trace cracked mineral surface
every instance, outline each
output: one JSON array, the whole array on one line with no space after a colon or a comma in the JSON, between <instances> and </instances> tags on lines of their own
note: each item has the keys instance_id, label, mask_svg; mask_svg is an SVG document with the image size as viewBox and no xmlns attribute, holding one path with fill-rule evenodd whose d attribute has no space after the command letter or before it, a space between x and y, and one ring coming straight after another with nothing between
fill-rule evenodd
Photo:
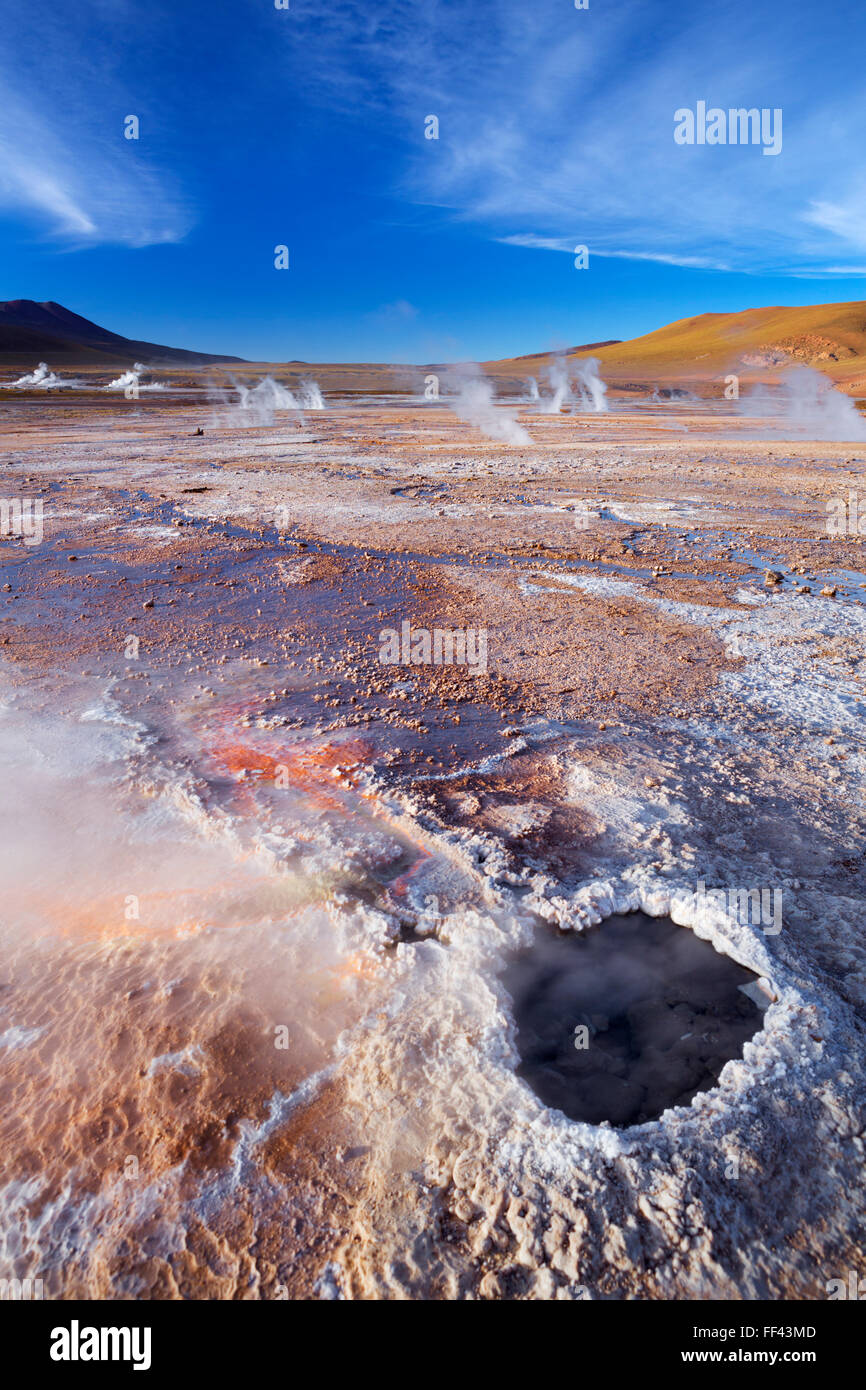
<instances>
[{"instance_id":1,"label":"cracked mineral surface","mask_svg":"<svg viewBox=\"0 0 866 1390\"><path fill-rule=\"evenodd\" d=\"M43 536L3 535L0 604L3 932L0 954L0 1241L5 1267L59 1298L813 1299L862 1259L864 1200L864 654L866 579L862 536L827 532L828 509L862 480L864 445L749 438L748 422L670 401L648 416L620 401L608 415L520 415L530 443L489 440L441 404L381 393L329 399L317 414L243 429L208 406L203 381L130 403L92 393L1 396L3 497L42 503ZM645 1090L624 1106L594 1078L592 1120L575 1118L532 1084L521 1064L519 992L508 967L580 932L600 943L612 917L627 922L622 965L558 993L570 1027L587 1029L587 1055L611 1027L607 999L639 968L658 918L671 919L644 1032L628 1044ZM704 1051L700 1077L682 1036L710 1023L666 993L681 941L710 953L752 992L738 994L739 1033L727 1054ZM383 662L383 631L483 631L485 662Z\"/></svg>"}]
</instances>

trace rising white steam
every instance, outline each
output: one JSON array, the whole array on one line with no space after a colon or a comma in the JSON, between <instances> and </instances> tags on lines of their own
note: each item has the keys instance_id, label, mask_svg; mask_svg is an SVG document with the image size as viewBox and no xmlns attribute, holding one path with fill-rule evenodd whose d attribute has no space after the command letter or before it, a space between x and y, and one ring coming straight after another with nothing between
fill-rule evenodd
<instances>
[{"instance_id":1,"label":"rising white steam","mask_svg":"<svg viewBox=\"0 0 866 1390\"><path fill-rule=\"evenodd\" d=\"M278 413L295 412L300 424L301 405L292 392L267 375L253 388L232 379L234 398L223 389L216 393L216 399L227 408L213 419L213 424L234 427L273 426Z\"/></svg>"},{"instance_id":2,"label":"rising white steam","mask_svg":"<svg viewBox=\"0 0 866 1390\"><path fill-rule=\"evenodd\" d=\"M133 368L124 372L117 378L113 380L104 388L110 390L127 389L159 391L166 389L163 384L154 382L141 386L140 379L147 369L142 363L135 363Z\"/></svg>"},{"instance_id":3,"label":"rising white steam","mask_svg":"<svg viewBox=\"0 0 866 1390\"><path fill-rule=\"evenodd\" d=\"M598 371L599 359L591 357L584 359L576 359L573 364L574 373L582 410L590 410L600 414L608 411L608 405L606 399L607 388Z\"/></svg>"},{"instance_id":4,"label":"rising white steam","mask_svg":"<svg viewBox=\"0 0 866 1390\"><path fill-rule=\"evenodd\" d=\"M52 371L45 362L40 362L34 371L21 377L12 384L15 388L37 387L43 389L49 389L57 387L62 384L61 378Z\"/></svg>"},{"instance_id":5,"label":"rising white steam","mask_svg":"<svg viewBox=\"0 0 866 1390\"><path fill-rule=\"evenodd\" d=\"M539 400L539 393L538 384L536 378L530 377L527 382L527 394L526 399L533 401Z\"/></svg>"},{"instance_id":6,"label":"rising white steam","mask_svg":"<svg viewBox=\"0 0 866 1390\"><path fill-rule=\"evenodd\" d=\"M532 443L531 437L510 410L497 407L494 403L492 384L482 375L476 366L462 371L451 383L457 390L456 399L446 401L450 408L458 418L477 427L485 436L514 445L526 445Z\"/></svg>"},{"instance_id":7,"label":"rising white steam","mask_svg":"<svg viewBox=\"0 0 866 1390\"><path fill-rule=\"evenodd\" d=\"M316 381L309 377L305 377L301 381L299 390L300 404L304 409L315 410L324 410L324 401L321 391Z\"/></svg>"},{"instance_id":8,"label":"rising white steam","mask_svg":"<svg viewBox=\"0 0 866 1390\"><path fill-rule=\"evenodd\" d=\"M577 410L599 413L607 412L606 387L598 372L599 360L594 357L570 360L563 355L552 356L546 375L551 388L551 394L543 399L540 409L544 414L559 414L565 402L575 399Z\"/></svg>"},{"instance_id":9,"label":"rising white steam","mask_svg":"<svg viewBox=\"0 0 866 1390\"><path fill-rule=\"evenodd\" d=\"M569 399L571 394L567 359L562 355L558 355L552 358L546 373L548 381L551 387L552 394L544 399L540 409L544 414L559 414L565 401Z\"/></svg>"},{"instance_id":10,"label":"rising white steam","mask_svg":"<svg viewBox=\"0 0 866 1390\"><path fill-rule=\"evenodd\" d=\"M866 440L866 422L852 399L835 389L833 382L819 371L805 366L796 366L784 374L777 388L759 387L738 400L737 412L744 417L766 420L768 425L760 432L761 437L785 439L808 439L852 442Z\"/></svg>"}]
</instances>

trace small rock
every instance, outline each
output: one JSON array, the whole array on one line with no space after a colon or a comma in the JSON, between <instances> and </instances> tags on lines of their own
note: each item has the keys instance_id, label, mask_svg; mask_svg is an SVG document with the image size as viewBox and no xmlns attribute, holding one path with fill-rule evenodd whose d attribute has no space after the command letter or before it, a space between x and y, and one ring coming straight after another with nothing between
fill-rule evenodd
<instances>
[{"instance_id":1,"label":"small rock","mask_svg":"<svg viewBox=\"0 0 866 1390\"><path fill-rule=\"evenodd\" d=\"M770 584L774 585L782 582L783 578L782 573L776 570L768 569L765 572L765 584Z\"/></svg>"},{"instance_id":2,"label":"small rock","mask_svg":"<svg viewBox=\"0 0 866 1390\"><path fill-rule=\"evenodd\" d=\"M836 585L825 585L820 591L821 595L832 598L836 597L837 591Z\"/></svg>"}]
</instances>

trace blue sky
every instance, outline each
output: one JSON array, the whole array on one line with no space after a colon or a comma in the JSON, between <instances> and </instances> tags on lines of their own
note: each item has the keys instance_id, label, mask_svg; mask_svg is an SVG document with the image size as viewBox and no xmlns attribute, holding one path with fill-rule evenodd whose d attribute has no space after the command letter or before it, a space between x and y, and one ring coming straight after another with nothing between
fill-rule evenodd
<instances>
[{"instance_id":1,"label":"blue sky","mask_svg":"<svg viewBox=\"0 0 866 1390\"><path fill-rule=\"evenodd\" d=\"M594 0L580 12L570 0L328 0L291 0L287 11L268 0L76 0L75 5L39 7L0 0L0 298L53 299L128 336L265 360L477 360L635 334L701 311L866 298L866 86L862 78L866 17L863 0L749 0ZM755 146L677 146L673 112L703 100L711 106L783 109L783 152L768 158ZM123 139L124 116L139 116L140 140ZM274 270L275 245L290 247L290 270ZM572 250L589 246L589 270L574 269ZM439 119L439 140L424 139L425 116Z\"/></svg>"}]
</instances>

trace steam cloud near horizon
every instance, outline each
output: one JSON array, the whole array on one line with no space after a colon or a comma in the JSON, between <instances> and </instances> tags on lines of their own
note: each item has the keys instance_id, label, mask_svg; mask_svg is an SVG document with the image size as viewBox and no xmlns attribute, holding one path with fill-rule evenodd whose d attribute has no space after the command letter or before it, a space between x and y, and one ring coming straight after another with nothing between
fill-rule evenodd
<instances>
[{"instance_id":1,"label":"steam cloud near horizon","mask_svg":"<svg viewBox=\"0 0 866 1390\"><path fill-rule=\"evenodd\" d=\"M293 411L298 415L298 424L302 423L301 410L324 410L324 400L318 384L308 376L301 380L297 396L268 374L252 388L232 379L232 386L237 395L233 401L225 390L215 392L215 398L219 403L228 407L225 413L215 419L214 423L232 426L273 426L278 413Z\"/></svg>"},{"instance_id":2,"label":"steam cloud near horizon","mask_svg":"<svg viewBox=\"0 0 866 1390\"><path fill-rule=\"evenodd\" d=\"M595 357L575 359L571 361L563 354L557 354L552 359L546 371L552 394L541 399L540 413L559 414L565 401L576 399L578 410L597 413L606 413L609 409L606 397L607 388L599 373L599 359Z\"/></svg>"},{"instance_id":3,"label":"steam cloud near horizon","mask_svg":"<svg viewBox=\"0 0 866 1390\"><path fill-rule=\"evenodd\" d=\"M818 370L805 366L795 366L785 373L778 387L760 386L740 397L736 404L737 412L741 417L767 421L766 428L759 432L758 438L807 439L850 442L866 440L866 422L852 399L838 390L830 379Z\"/></svg>"},{"instance_id":4,"label":"steam cloud near horizon","mask_svg":"<svg viewBox=\"0 0 866 1390\"><path fill-rule=\"evenodd\" d=\"M446 398L447 403L458 419L476 426L487 437L513 445L529 445L533 440L511 410L498 407L494 404L493 386L475 364L452 374L448 383L456 390L455 399Z\"/></svg>"},{"instance_id":5,"label":"steam cloud near horizon","mask_svg":"<svg viewBox=\"0 0 866 1390\"><path fill-rule=\"evenodd\" d=\"M34 386L44 389L51 389L62 384L61 378L51 370L45 362L40 362L34 371L21 377L11 384L16 388Z\"/></svg>"},{"instance_id":6,"label":"steam cloud near horizon","mask_svg":"<svg viewBox=\"0 0 866 1390\"><path fill-rule=\"evenodd\" d=\"M110 390L118 390L132 388L139 390L161 391L166 389L164 384L155 382L142 386L140 382L141 377L147 370L144 364L136 362L133 367L124 372L120 376L113 380L103 389Z\"/></svg>"}]
</instances>

